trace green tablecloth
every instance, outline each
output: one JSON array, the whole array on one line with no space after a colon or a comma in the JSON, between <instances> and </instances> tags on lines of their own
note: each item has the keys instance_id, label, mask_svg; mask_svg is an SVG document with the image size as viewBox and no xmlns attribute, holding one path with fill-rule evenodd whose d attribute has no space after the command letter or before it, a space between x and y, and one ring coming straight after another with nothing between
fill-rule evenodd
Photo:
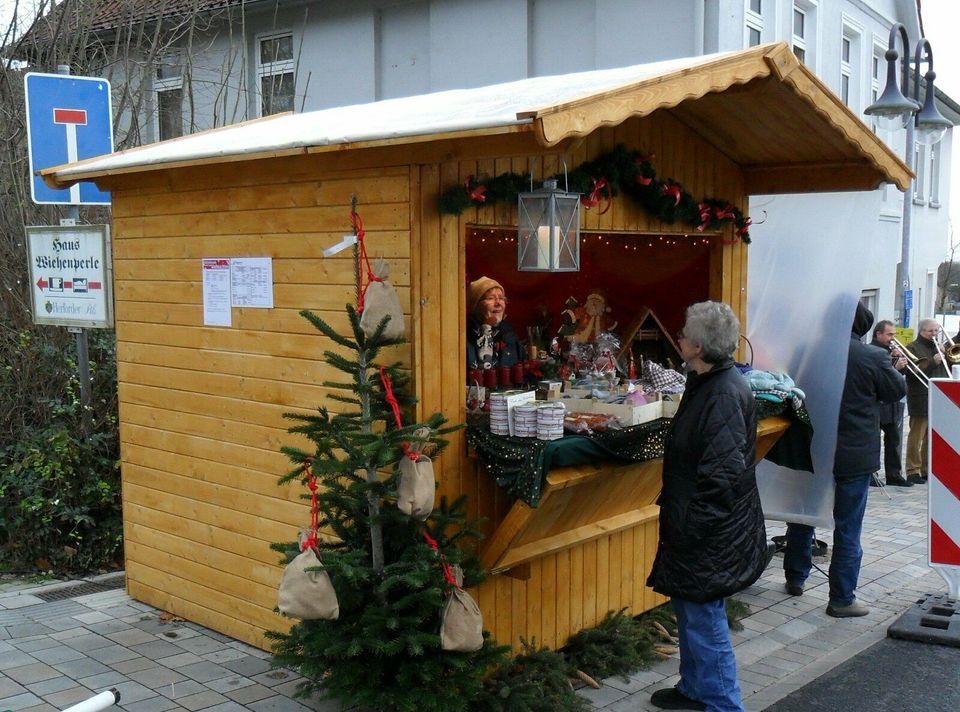
<instances>
[{"instance_id":1,"label":"green tablecloth","mask_svg":"<svg viewBox=\"0 0 960 712\"><path fill-rule=\"evenodd\" d=\"M619 430L612 430L586 435L568 435L558 440L548 441L490 434L486 418L468 424L466 434L468 445L477 451L494 480L511 495L534 507L538 506L544 481L550 469L607 461L637 462L663 457L664 437L672 421L666 418ZM758 419L775 415L792 416L793 423L765 457L775 463L798 470L812 471L809 449L813 431L805 408L794 411L790 406L757 400Z\"/></svg>"}]
</instances>

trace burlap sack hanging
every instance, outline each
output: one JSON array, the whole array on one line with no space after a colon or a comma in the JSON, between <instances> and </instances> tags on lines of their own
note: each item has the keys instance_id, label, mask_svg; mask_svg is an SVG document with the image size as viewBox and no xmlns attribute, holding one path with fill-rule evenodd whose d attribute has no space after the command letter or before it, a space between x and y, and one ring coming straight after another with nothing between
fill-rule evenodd
<instances>
[{"instance_id":1,"label":"burlap sack hanging","mask_svg":"<svg viewBox=\"0 0 960 712\"><path fill-rule=\"evenodd\" d=\"M284 570L279 587L278 606L281 613L289 617L305 620L336 620L339 616L339 606L337 597L328 573L322 569L317 568L323 566L313 547L308 547L288 564Z\"/></svg>"},{"instance_id":2,"label":"burlap sack hanging","mask_svg":"<svg viewBox=\"0 0 960 712\"><path fill-rule=\"evenodd\" d=\"M397 506L402 512L419 520L426 520L432 512L435 496L436 487L432 459L420 453L415 461L405 454L398 465L400 475L398 486Z\"/></svg>"},{"instance_id":3,"label":"burlap sack hanging","mask_svg":"<svg viewBox=\"0 0 960 712\"><path fill-rule=\"evenodd\" d=\"M450 566L458 585L451 589L444 607L441 620L441 646L443 650L461 652L475 652L483 646L483 627L482 616L477 603L462 587L462 573L458 566Z\"/></svg>"},{"instance_id":4,"label":"burlap sack hanging","mask_svg":"<svg viewBox=\"0 0 960 712\"><path fill-rule=\"evenodd\" d=\"M383 336L388 339L398 339L404 337L405 331L403 315L396 289L387 279L389 275L389 265L384 259L377 259L372 269L375 275L384 281L374 281L369 284L364 295L364 306L360 321L361 327L368 338L373 334L380 322L385 316L389 315L390 319L385 328Z\"/></svg>"}]
</instances>

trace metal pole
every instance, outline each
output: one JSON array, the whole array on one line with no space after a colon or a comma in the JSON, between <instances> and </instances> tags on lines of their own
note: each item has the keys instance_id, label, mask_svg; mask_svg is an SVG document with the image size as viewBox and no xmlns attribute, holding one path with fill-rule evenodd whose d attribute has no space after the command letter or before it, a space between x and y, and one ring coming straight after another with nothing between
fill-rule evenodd
<instances>
[{"instance_id":1,"label":"metal pole","mask_svg":"<svg viewBox=\"0 0 960 712\"><path fill-rule=\"evenodd\" d=\"M74 333L75 337L77 355L78 373L80 384L81 412L81 433L84 440L92 433L92 396L89 363L88 336L84 328L68 327L68 331ZM60 220L60 225L76 225L79 220L79 206L67 204L64 217ZM57 73L63 75L70 75L70 65L58 65Z\"/></svg>"},{"instance_id":2,"label":"metal pole","mask_svg":"<svg viewBox=\"0 0 960 712\"><path fill-rule=\"evenodd\" d=\"M901 254L895 294L896 303L894 308L902 308L903 314L901 321L901 326L908 326L912 323L910 319L911 306L904 302L904 289L911 289L911 272L910 255L912 222L913 180L909 179L903 199ZM912 115L907 122L906 133L905 163L910 170L914 170L914 121Z\"/></svg>"}]
</instances>

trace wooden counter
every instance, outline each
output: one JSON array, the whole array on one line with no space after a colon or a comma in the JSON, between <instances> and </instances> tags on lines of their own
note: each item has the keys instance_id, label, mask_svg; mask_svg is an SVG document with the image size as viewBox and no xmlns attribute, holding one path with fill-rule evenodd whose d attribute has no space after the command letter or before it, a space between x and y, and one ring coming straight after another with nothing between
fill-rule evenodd
<instances>
[{"instance_id":1,"label":"wooden counter","mask_svg":"<svg viewBox=\"0 0 960 712\"><path fill-rule=\"evenodd\" d=\"M554 647L562 645L570 634L599 621L609 611L625 607L634 615L667 601L644 585L656 550L659 507L655 503L662 485L662 458L649 461L625 464L602 464L557 468L549 473L536 509L517 499L510 507L481 546L480 554L483 565L495 575L479 589L491 586L524 587L525 598L534 593L530 587L542 587L544 561L555 573L557 558L581 561L587 551L592 553L595 576L558 576L550 582L554 599L550 605L568 611L573 622L566 627L559 618L553 631L538 630L541 643ZM790 425L791 420L778 416L760 420L757 433L757 460L761 459ZM607 594L605 601L591 589L601 581ZM596 561L598 546L606 552L606 560ZM499 642L516 642L516 634L507 638L497 635ZM484 609L485 622L493 631L495 627ZM571 610L585 604L590 613ZM511 584L496 581L505 577L512 579ZM610 596L611 589L616 589L618 595Z\"/></svg>"}]
</instances>

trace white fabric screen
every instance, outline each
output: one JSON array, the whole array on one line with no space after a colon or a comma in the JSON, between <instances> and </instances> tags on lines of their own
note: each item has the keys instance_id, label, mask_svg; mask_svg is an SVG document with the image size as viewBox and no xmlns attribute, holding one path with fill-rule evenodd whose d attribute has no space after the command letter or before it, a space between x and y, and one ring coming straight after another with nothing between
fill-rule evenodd
<instances>
[{"instance_id":1,"label":"white fabric screen","mask_svg":"<svg viewBox=\"0 0 960 712\"><path fill-rule=\"evenodd\" d=\"M763 460L757 468L758 483L766 518L832 528L833 492L832 466L840 399L845 372L850 328L872 250L871 228L880 209L880 191L869 192L797 195L786 198L752 198L750 212L755 221L767 214L765 222L752 228L749 264L747 335L755 348L754 367L769 371L786 371L804 392L814 428L813 455L815 474L791 470Z\"/></svg>"}]
</instances>

